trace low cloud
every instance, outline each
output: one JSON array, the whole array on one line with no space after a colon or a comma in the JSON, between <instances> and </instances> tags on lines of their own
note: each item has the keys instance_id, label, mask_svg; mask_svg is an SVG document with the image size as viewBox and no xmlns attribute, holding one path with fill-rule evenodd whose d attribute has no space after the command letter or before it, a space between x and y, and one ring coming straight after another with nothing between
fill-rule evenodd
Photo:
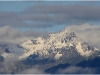
<instances>
[{"instance_id":1,"label":"low cloud","mask_svg":"<svg viewBox=\"0 0 100 75\"><path fill-rule=\"evenodd\" d=\"M23 31L23 32L14 28L12 28L9 26L2 26L4 27L0 27L0 42L4 42L17 43L21 42L28 39L33 39L37 37L46 35L47 33L48 32L40 31L31 30Z\"/></svg>"},{"instance_id":2,"label":"low cloud","mask_svg":"<svg viewBox=\"0 0 100 75\"><path fill-rule=\"evenodd\" d=\"M23 74L44 74L46 73L41 70L37 68L30 68L32 69L27 69L21 72Z\"/></svg>"},{"instance_id":3,"label":"low cloud","mask_svg":"<svg viewBox=\"0 0 100 75\"><path fill-rule=\"evenodd\" d=\"M98 25L92 25L88 23L84 23L86 24L78 25L80 26L76 25L68 26L67 28L69 32L75 32L78 38L81 38L79 39L89 43L94 46L100 49L100 26Z\"/></svg>"},{"instance_id":4,"label":"low cloud","mask_svg":"<svg viewBox=\"0 0 100 75\"><path fill-rule=\"evenodd\" d=\"M96 69L90 68L87 67L87 68L78 67L74 66L70 66L65 69L59 69L59 73L64 74L92 74L96 72Z\"/></svg>"},{"instance_id":5,"label":"low cloud","mask_svg":"<svg viewBox=\"0 0 100 75\"><path fill-rule=\"evenodd\" d=\"M0 56L4 51L4 49L0 47Z\"/></svg>"},{"instance_id":6,"label":"low cloud","mask_svg":"<svg viewBox=\"0 0 100 75\"><path fill-rule=\"evenodd\" d=\"M3 68L0 68L0 72L3 73L10 73L16 69L18 67L15 66L15 62L19 59L15 56L11 56L13 57L6 57L2 63L1 62L1 67ZM12 69L13 69L13 70L12 71Z\"/></svg>"},{"instance_id":7,"label":"low cloud","mask_svg":"<svg viewBox=\"0 0 100 75\"><path fill-rule=\"evenodd\" d=\"M2 63L0 63L0 68L1 66L0 71L0 73L7 74L12 74L10 73L19 74L45 74L45 72L41 70L37 67L36 68L36 64L35 67L23 64L18 58L17 56L12 55L12 57L6 57Z\"/></svg>"}]
</instances>

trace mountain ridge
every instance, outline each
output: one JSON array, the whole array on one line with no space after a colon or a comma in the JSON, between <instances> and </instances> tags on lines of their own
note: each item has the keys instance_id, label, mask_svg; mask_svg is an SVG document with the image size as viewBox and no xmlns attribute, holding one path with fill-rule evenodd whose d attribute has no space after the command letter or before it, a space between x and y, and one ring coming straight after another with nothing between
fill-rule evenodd
<instances>
[{"instance_id":1,"label":"mountain ridge","mask_svg":"<svg viewBox=\"0 0 100 75\"><path fill-rule=\"evenodd\" d=\"M8 46L9 51L8 52L8 53L7 52L2 54L2 56L7 57L7 54L9 55L9 54L13 55L15 54L16 56L17 54L20 60L23 59L25 59L29 57L30 55L35 54L39 55L39 57L48 58L52 58L56 60L60 59L64 54L64 52L62 52L62 49L67 50L67 52L65 51L67 53L65 53L67 56L67 58L69 54L70 55L69 53L68 55L68 51L72 51L69 49L74 49L78 54L84 57L90 57L92 55L96 55L99 51L100 53L100 50L99 50L93 46L92 46L89 44L80 40L79 39L77 35L73 32L69 32L67 28L65 28L65 29L59 32L54 34L55 33L51 33L44 37L39 37L35 39L31 40L28 40L21 43L22 44L14 45L12 44ZM18 50L22 52L17 52ZM72 56L74 56L73 54L75 53L72 53ZM14 52L13 49L16 49ZM5 49L7 50L7 46Z\"/></svg>"},{"instance_id":2,"label":"mountain ridge","mask_svg":"<svg viewBox=\"0 0 100 75\"><path fill-rule=\"evenodd\" d=\"M4 52L0 53L1 55L1 59L0 57L1 63L10 58L10 59L14 59L15 64L16 63L19 62L23 65L22 69L24 70L24 67L26 67L26 70L28 65L29 66L28 68L32 68L37 65L39 66L39 69L41 69L45 71L48 70L49 73L49 70L55 69L56 70L55 68L57 67L61 68L60 64L65 65L69 64L72 65L76 65L81 62L83 61L92 59L100 56L100 50L88 43L81 40L78 37L74 32L69 32L66 27L65 29L57 33L51 33L46 36L42 37L34 38L36 39L31 39L24 41L19 44L7 43L0 44L0 49ZM15 68L15 72L16 74L16 70ZM18 64L19 66L21 65L19 64ZM87 62L86 64L88 64ZM22 71L21 69L20 71ZM12 71L13 73L13 70Z\"/></svg>"}]
</instances>

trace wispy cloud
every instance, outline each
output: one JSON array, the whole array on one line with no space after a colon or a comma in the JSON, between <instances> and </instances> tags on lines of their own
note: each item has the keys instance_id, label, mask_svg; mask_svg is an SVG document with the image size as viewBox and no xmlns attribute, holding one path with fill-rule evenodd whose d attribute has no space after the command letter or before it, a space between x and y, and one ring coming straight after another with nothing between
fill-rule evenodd
<instances>
[{"instance_id":1,"label":"wispy cloud","mask_svg":"<svg viewBox=\"0 0 100 75\"><path fill-rule=\"evenodd\" d=\"M39 69L34 67L34 68L27 69L21 72L23 74L45 74L45 72L43 72L43 71Z\"/></svg>"},{"instance_id":2,"label":"wispy cloud","mask_svg":"<svg viewBox=\"0 0 100 75\"><path fill-rule=\"evenodd\" d=\"M59 69L59 73L64 74L92 74L96 72L96 69L87 67L87 68L78 67L74 66L70 66L65 69Z\"/></svg>"},{"instance_id":3,"label":"wispy cloud","mask_svg":"<svg viewBox=\"0 0 100 75\"><path fill-rule=\"evenodd\" d=\"M78 24L78 25L84 23L96 23L94 22L100 23L99 20L100 22L100 13L99 15L100 9L99 11L100 7L100 6L92 5L85 5L81 3L82 4L68 4L68 5L57 3L59 4L54 3L56 4L46 4L38 3L40 4L36 4L32 6L27 7L26 9L21 12L0 12L0 26L9 25L15 27L27 27L32 28L30 27L37 28L44 28L51 27L57 25L63 25L63 24L65 25Z\"/></svg>"}]
</instances>

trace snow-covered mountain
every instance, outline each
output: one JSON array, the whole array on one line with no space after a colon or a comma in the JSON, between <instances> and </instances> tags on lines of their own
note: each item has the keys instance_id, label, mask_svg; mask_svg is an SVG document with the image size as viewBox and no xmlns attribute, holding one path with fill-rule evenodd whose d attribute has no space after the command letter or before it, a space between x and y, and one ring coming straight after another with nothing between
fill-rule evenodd
<instances>
[{"instance_id":1,"label":"snow-covered mountain","mask_svg":"<svg viewBox=\"0 0 100 75\"><path fill-rule=\"evenodd\" d=\"M30 55L34 55L34 54L39 56L40 59L49 58L56 60L60 60L59 59L64 57L68 58L77 56L78 55L83 56L81 57L85 57L87 58L91 56L98 56L100 52L100 50L89 44L80 40L79 39L77 35L73 32L69 32L66 27L65 29L59 32L54 34L52 33L51 33L44 37L40 37L32 40L28 40L16 45L14 44L10 44L5 46L5 48L3 45L3 49L5 49L5 51L6 52L2 53L2 56L6 58L6 57L11 56L18 56L19 59L22 60L20 59L25 59L29 57Z\"/></svg>"},{"instance_id":2,"label":"snow-covered mountain","mask_svg":"<svg viewBox=\"0 0 100 75\"><path fill-rule=\"evenodd\" d=\"M76 64L81 64L77 66L82 66L84 67L83 64L87 67L89 66L86 65L90 64L88 61L91 62L90 68L92 64L93 64L96 63L94 68L95 68L99 70L97 71L99 72L100 67L99 69L96 67L99 66L100 58L100 50L88 43L81 40L80 39L82 38L78 38L77 33L71 32L66 28L65 29L57 33L51 33L46 36L42 37L39 37L34 39L30 39L17 44L9 43L1 43L0 41L0 66L4 68L4 70L0 69L0 73L20 73L26 69L33 68L33 67L38 65L39 69L41 69L47 73L56 73L53 71L59 71L59 69L64 68L64 69L69 66L76 66L78 65ZM8 70L6 72L5 69L6 68L5 66L6 63L9 64ZM13 64L11 63L10 65L10 59ZM85 60L86 62L86 64L84 64ZM90 60L87 61L87 59L88 59ZM91 61L92 61L94 62L92 63ZM60 72L55 72L58 73ZM96 59L97 58L99 59Z\"/></svg>"}]
</instances>

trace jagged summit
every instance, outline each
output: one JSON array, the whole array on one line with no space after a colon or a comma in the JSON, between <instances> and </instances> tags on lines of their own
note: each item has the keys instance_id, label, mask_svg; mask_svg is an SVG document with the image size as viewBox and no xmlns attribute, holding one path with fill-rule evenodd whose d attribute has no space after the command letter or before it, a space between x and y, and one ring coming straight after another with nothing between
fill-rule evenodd
<instances>
[{"instance_id":1,"label":"jagged summit","mask_svg":"<svg viewBox=\"0 0 100 75\"><path fill-rule=\"evenodd\" d=\"M91 55L95 55L99 53L100 51L96 48L85 42L80 41L77 35L73 32L69 32L66 27L65 29L59 32L54 34L55 33L48 34L47 36L43 37L39 37L35 39L31 40L29 40L25 41L20 44L20 48L17 49L22 50L23 50L23 52L20 56L19 54L19 59L27 58L31 55L35 55L34 54L39 56L42 59L47 58L56 59L54 60L59 60L61 58L66 58L64 57L69 58L74 57L78 55L79 55L83 57L90 57ZM9 50L13 55L14 53L11 48L10 46ZM4 55L8 53L6 53L2 56L6 56ZM16 52L15 54L17 54Z\"/></svg>"},{"instance_id":2,"label":"jagged summit","mask_svg":"<svg viewBox=\"0 0 100 75\"><path fill-rule=\"evenodd\" d=\"M39 54L39 56L46 56L46 58L51 57L53 55L54 55L54 59L58 59L64 55L62 51L63 50L65 49L67 51L71 51L71 50L73 47L75 51L82 56L88 57L90 56L98 50L99 49L97 49L94 47L86 43L80 41L74 32L68 32L66 28L65 29L57 33L53 34L54 33L49 34L45 37L40 37L36 39L32 40L28 40L28 41L22 43L21 46L26 49L26 52L19 58L23 58L27 57L32 54Z\"/></svg>"}]
</instances>

